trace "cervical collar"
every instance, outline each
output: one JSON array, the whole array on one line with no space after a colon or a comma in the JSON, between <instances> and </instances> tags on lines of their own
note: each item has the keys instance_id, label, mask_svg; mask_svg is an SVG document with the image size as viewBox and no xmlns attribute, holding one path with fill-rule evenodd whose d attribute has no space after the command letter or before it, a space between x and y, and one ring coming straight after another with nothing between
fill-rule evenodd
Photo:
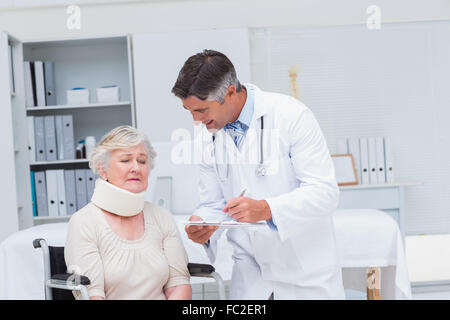
<instances>
[{"instance_id":1,"label":"cervical collar","mask_svg":"<svg viewBox=\"0 0 450 320\"><path fill-rule=\"evenodd\" d=\"M127 191L99 178L96 180L95 189L91 200L94 204L102 209L120 216L128 217L136 215L143 210L144 206L145 191L138 193L134 193Z\"/></svg>"}]
</instances>

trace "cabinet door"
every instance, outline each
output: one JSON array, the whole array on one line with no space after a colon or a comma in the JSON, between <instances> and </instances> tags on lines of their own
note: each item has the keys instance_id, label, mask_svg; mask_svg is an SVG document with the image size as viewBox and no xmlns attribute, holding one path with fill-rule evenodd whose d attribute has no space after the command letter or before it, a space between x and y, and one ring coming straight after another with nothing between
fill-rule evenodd
<instances>
[{"instance_id":1,"label":"cabinet door","mask_svg":"<svg viewBox=\"0 0 450 320\"><path fill-rule=\"evenodd\" d=\"M171 90L185 61L191 56L206 49L213 49L224 53L232 62L236 69L238 78L242 83L250 81L249 37L247 29L228 29L226 30L215 30L188 32L181 32L157 34L145 34L133 35L133 63L136 109L136 117L137 127L145 132L152 142L170 141L171 135L175 129L184 128L189 130L193 135L193 120L189 112L182 107L181 101L172 94Z\"/></svg>"},{"instance_id":2,"label":"cabinet door","mask_svg":"<svg viewBox=\"0 0 450 320\"><path fill-rule=\"evenodd\" d=\"M18 210L16 192L15 155L19 150L15 150L13 128L12 105L12 99L14 99L12 92L12 85L10 82L10 58L9 37L6 32L0 32L0 71L0 100L0 130L2 153L0 160L0 166L2 174L0 181L0 197L2 204L2 208L0 212L0 242L12 233L18 230Z\"/></svg>"}]
</instances>

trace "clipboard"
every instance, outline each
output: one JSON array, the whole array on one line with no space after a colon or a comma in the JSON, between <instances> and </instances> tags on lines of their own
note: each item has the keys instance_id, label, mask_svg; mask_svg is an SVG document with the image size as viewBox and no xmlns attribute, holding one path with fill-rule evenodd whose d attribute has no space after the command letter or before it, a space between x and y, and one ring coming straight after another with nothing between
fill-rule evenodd
<instances>
[{"instance_id":1,"label":"clipboard","mask_svg":"<svg viewBox=\"0 0 450 320\"><path fill-rule=\"evenodd\" d=\"M189 225L208 226L217 226L226 228L239 227L247 227L264 226L266 223L263 221L252 223L243 222L231 221L227 220L229 221L183 221L181 222L185 225Z\"/></svg>"}]
</instances>

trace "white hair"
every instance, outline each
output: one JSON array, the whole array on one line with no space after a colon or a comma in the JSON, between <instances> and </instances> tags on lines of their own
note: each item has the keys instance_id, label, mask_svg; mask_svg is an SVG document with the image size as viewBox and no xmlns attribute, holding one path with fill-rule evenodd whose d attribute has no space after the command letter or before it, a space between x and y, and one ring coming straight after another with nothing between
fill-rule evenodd
<instances>
[{"instance_id":1,"label":"white hair","mask_svg":"<svg viewBox=\"0 0 450 320\"><path fill-rule=\"evenodd\" d=\"M225 101L225 97L228 91L229 86L234 85L236 89L237 93L241 91L241 85L236 76L236 72L230 71L224 77L220 84L215 91L209 94L207 100L214 101L218 101L222 105Z\"/></svg>"},{"instance_id":2,"label":"white hair","mask_svg":"<svg viewBox=\"0 0 450 320\"><path fill-rule=\"evenodd\" d=\"M120 126L113 129L102 137L100 141L89 157L89 166L94 173L99 173L99 168L105 171L108 169L110 155L111 151L123 148L127 148L136 146L142 143L144 143L147 153L148 159L149 173L154 167L154 160L157 155L146 135L140 132L136 128L129 126Z\"/></svg>"}]
</instances>

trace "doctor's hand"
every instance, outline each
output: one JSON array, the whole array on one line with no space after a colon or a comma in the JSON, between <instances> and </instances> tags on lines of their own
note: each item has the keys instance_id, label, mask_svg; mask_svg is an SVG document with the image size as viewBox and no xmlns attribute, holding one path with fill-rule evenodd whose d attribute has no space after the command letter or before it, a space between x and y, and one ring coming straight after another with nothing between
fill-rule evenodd
<instances>
[{"instance_id":1,"label":"doctor's hand","mask_svg":"<svg viewBox=\"0 0 450 320\"><path fill-rule=\"evenodd\" d=\"M214 231L218 229L218 226L212 226L186 225L185 228L188 238L197 243L202 244L206 243L214 232ZM189 221L200 221L204 220L200 217L195 215L192 215L189 219Z\"/></svg>"},{"instance_id":2,"label":"doctor's hand","mask_svg":"<svg viewBox=\"0 0 450 320\"><path fill-rule=\"evenodd\" d=\"M236 197L229 200L226 205L222 211L228 213L228 215L234 219L239 222L248 222L252 223L257 222L263 220L268 220L272 219L271 211L268 203L264 200L256 200L246 197Z\"/></svg>"}]
</instances>

